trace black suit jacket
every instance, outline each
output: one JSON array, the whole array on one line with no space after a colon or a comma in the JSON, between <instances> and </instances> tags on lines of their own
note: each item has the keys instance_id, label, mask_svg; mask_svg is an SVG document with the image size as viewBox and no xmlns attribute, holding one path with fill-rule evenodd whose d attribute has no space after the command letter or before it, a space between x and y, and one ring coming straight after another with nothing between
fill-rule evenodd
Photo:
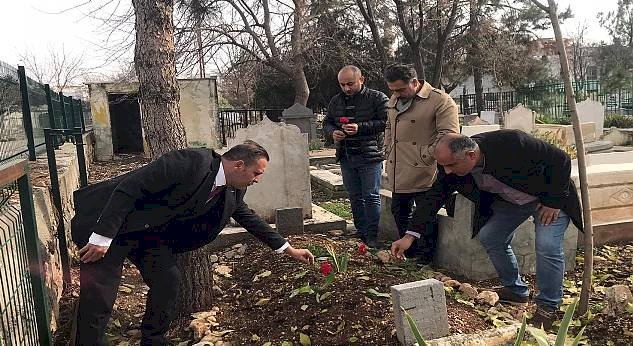
<instances>
[{"instance_id":1,"label":"black suit jacket","mask_svg":"<svg viewBox=\"0 0 633 346\"><path fill-rule=\"evenodd\" d=\"M571 158L565 152L558 148L521 131L515 130L499 130L475 135L471 138L476 141L485 157L485 165L483 173L492 175L498 180L515 189L531 195L537 197L543 205L562 210L569 215L571 220L579 230L583 231L581 208L575 185L570 177L571 173ZM477 219L474 223L473 237L492 215L491 205L494 199L494 194L479 190L471 174L461 177L452 174L445 176L447 195L456 190L477 204Z\"/></svg>"},{"instance_id":2,"label":"black suit jacket","mask_svg":"<svg viewBox=\"0 0 633 346\"><path fill-rule=\"evenodd\" d=\"M118 177L77 190L74 194L75 209L76 213L71 223L73 239L78 246L84 246L93 232L106 237L114 238L119 234L143 231L159 232L169 239L175 251L179 252L192 250L211 242L221 231L232 217L249 232L275 250L287 241L251 210L243 201L246 190L235 189L227 186L223 192L208 202L221 161L220 155L209 149L199 148L172 151L143 167Z\"/></svg>"}]
</instances>

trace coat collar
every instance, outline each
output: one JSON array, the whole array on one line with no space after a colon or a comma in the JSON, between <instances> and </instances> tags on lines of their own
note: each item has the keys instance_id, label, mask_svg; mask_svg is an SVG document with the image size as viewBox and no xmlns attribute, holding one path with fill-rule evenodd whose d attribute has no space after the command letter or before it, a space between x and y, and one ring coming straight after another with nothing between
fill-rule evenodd
<instances>
[{"instance_id":1,"label":"coat collar","mask_svg":"<svg viewBox=\"0 0 633 346\"><path fill-rule=\"evenodd\" d=\"M363 84L360 90L356 93L350 96L349 96L342 91L341 89L340 93L341 97L345 100L352 100L360 96L365 94L367 90L367 87Z\"/></svg>"},{"instance_id":2,"label":"coat collar","mask_svg":"<svg viewBox=\"0 0 633 346\"><path fill-rule=\"evenodd\" d=\"M414 97L419 97L424 99L428 98L433 88L428 82L424 81L421 82L421 86L420 88ZM388 109L389 108L394 108L398 100L398 98L392 95L387 104Z\"/></svg>"}]
</instances>

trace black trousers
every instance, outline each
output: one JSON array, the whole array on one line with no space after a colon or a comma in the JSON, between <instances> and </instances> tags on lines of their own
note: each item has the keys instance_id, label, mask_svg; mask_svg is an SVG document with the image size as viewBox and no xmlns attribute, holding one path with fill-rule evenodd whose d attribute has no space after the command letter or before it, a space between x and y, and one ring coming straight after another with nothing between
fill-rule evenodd
<instances>
[{"instance_id":1,"label":"black trousers","mask_svg":"<svg viewBox=\"0 0 633 346\"><path fill-rule=\"evenodd\" d=\"M405 256L412 258L419 257L422 262L432 262L435 252L438 236L437 213L444 203L446 198L444 186L442 184L443 178L439 176L429 190L421 192L409 193L392 193L392 200L391 211L397 225L400 237L403 237L407 231L417 232L421 235L417 242L414 242L410 248L405 252ZM415 201L415 209L412 208Z\"/></svg>"},{"instance_id":2,"label":"black trousers","mask_svg":"<svg viewBox=\"0 0 633 346\"><path fill-rule=\"evenodd\" d=\"M104 336L106 326L111 315L113 305L115 301L121 279L123 262L127 258L131 260L139 270L144 281L149 287L145 311L141 326L141 345L167 345L164 337L174 316L175 306L178 295L181 276L172 250L158 233L143 232L118 235L113 241L105 257L98 261L89 263L82 263L80 267L80 294L77 326L76 345L105 345Z\"/></svg>"}]
</instances>

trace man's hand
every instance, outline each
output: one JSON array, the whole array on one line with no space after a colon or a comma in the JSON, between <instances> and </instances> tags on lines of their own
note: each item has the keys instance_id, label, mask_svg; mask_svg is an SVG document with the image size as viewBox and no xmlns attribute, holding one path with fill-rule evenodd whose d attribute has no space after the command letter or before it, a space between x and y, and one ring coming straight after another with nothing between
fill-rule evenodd
<instances>
[{"instance_id":1,"label":"man's hand","mask_svg":"<svg viewBox=\"0 0 633 346\"><path fill-rule=\"evenodd\" d=\"M291 246L289 246L285 251L286 253L296 260L297 260L304 263L312 265L315 261L314 256L309 250L305 249L296 249Z\"/></svg>"},{"instance_id":2,"label":"man's hand","mask_svg":"<svg viewBox=\"0 0 633 346\"><path fill-rule=\"evenodd\" d=\"M80 260L84 263L94 262L99 260L104 257L109 248L108 246L100 246L89 243L79 250Z\"/></svg>"},{"instance_id":3,"label":"man's hand","mask_svg":"<svg viewBox=\"0 0 633 346\"><path fill-rule=\"evenodd\" d=\"M346 134L342 131L338 130L334 130L332 135L333 139L335 142L339 142L346 138Z\"/></svg>"},{"instance_id":4,"label":"man's hand","mask_svg":"<svg viewBox=\"0 0 633 346\"><path fill-rule=\"evenodd\" d=\"M539 203L536 208L539 218L539 222L543 225L548 225L552 223L557 221L559 213L560 213L560 209L551 208Z\"/></svg>"},{"instance_id":5,"label":"man's hand","mask_svg":"<svg viewBox=\"0 0 633 346\"><path fill-rule=\"evenodd\" d=\"M412 244L416 239L415 237L407 233L404 237L392 243L391 248L391 254L395 257L399 259L404 259L403 253L408 249L409 249Z\"/></svg>"},{"instance_id":6,"label":"man's hand","mask_svg":"<svg viewBox=\"0 0 633 346\"><path fill-rule=\"evenodd\" d=\"M344 132L348 135L353 135L357 134L358 130L358 124L354 123L349 123L351 124L346 124L342 125L342 128Z\"/></svg>"}]
</instances>

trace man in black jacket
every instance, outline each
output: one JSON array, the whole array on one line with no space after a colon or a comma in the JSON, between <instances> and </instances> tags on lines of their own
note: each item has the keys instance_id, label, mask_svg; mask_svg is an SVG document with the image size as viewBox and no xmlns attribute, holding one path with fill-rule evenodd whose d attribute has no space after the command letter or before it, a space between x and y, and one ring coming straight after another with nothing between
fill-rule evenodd
<instances>
[{"instance_id":1,"label":"man in black jacket","mask_svg":"<svg viewBox=\"0 0 633 346\"><path fill-rule=\"evenodd\" d=\"M539 292L535 297L537 309L529 323L539 327L550 328L556 319L556 311L560 305L563 292L564 264L563 239L570 220L582 231L581 209L575 186L571 178L571 158L562 150L520 131L514 130L501 130L476 135L470 138L460 134L447 134L439 142L435 150L435 158L446 174L445 182L446 194L456 190L477 204L476 209L479 213L478 219L474 226L473 236L477 235L488 254L504 287L498 290L500 301L511 303L527 303L529 295L528 287L521 278L516 258L510 245L516 228L529 217L533 215L535 225L536 279ZM392 249L395 255L400 255L404 249Z\"/></svg>"},{"instance_id":2,"label":"man in black jacket","mask_svg":"<svg viewBox=\"0 0 633 346\"><path fill-rule=\"evenodd\" d=\"M377 247L376 241L380 214L380 186L382 171L384 133L387 114L386 105L388 98L384 93L366 87L360 69L354 66L345 66L338 72L338 80L342 91L333 97L329 103L327 115L324 122L325 133L333 139L337 147L336 156L340 162L343 181L349 195L355 227L360 238L371 247Z\"/></svg>"},{"instance_id":3,"label":"man in black jacket","mask_svg":"<svg viewBox=\"0 0 633 346\"><path fill-rule=\"evenodd\" d=\"M80 296L76 345L103 345L104 331L111 313L120 281L123 262L127 257L136 265L149 289L144 317L141 326L141 345L166 345L164 336L172 319L179 287L180 277L174 254L199 248L215 239L231 216L257 238L279 253L284 252L297 260L312 264L315 258L308 250L292 248L286 240L263 221L244 203L243 198L248 186L258 182L265 170L269 159L267 152L255 142L249 141L232 148L221 156L209 149L188 149L169 152L146 166L118 177L76 191L74 195L76 214L72 221L73 239L80 249L81 260L80 277Z\"/></svg>"}]
</instances>

